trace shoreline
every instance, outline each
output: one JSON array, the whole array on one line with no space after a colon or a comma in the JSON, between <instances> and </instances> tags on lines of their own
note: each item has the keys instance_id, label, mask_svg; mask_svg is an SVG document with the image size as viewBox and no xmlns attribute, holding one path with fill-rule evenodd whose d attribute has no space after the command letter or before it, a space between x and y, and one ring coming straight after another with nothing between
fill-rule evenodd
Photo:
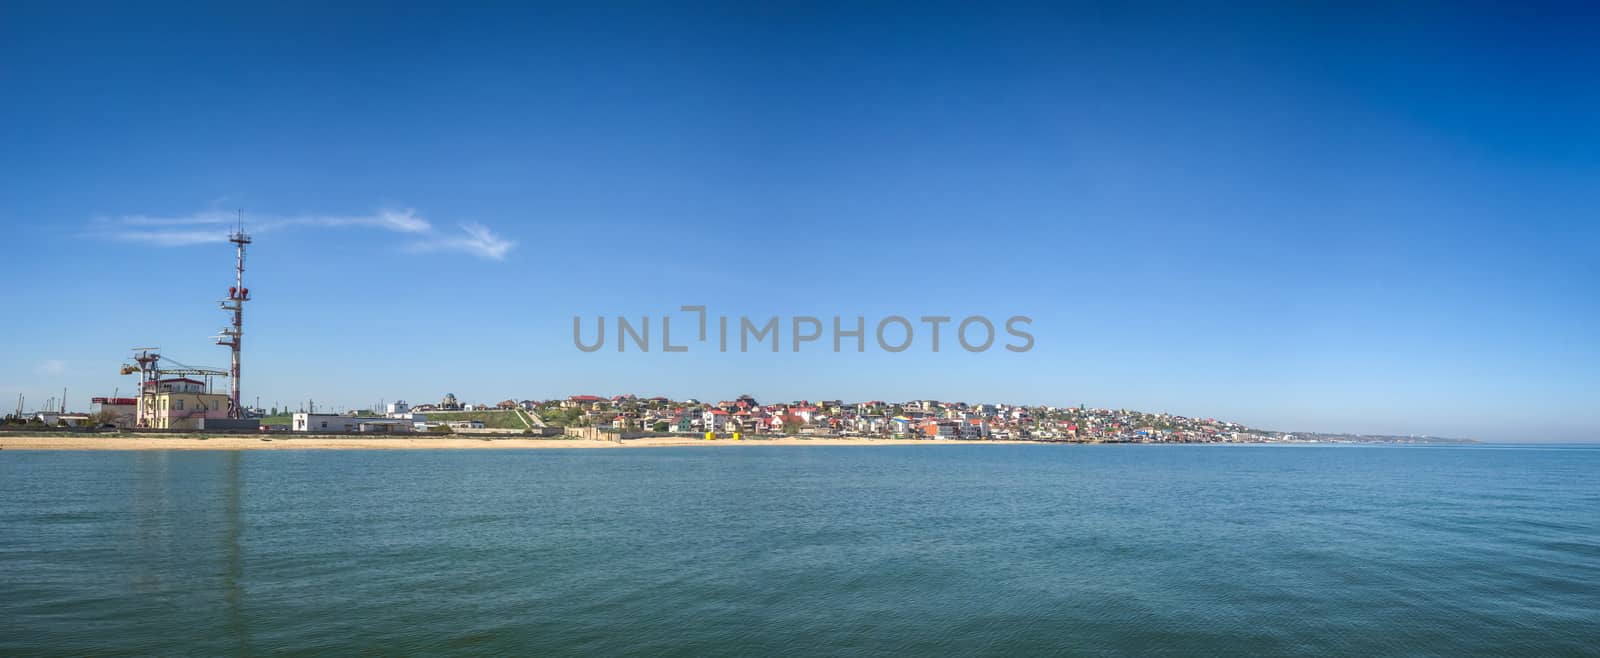
<instances>
[{"instance_id":1,"label":"shoreline","mask_svg":"<svg viewBox=\"0 0 1600 658\"><path fill-rule=\"evenodd\" d=\"M227 436L202 438L191 436L0 436L0 450L83 450L87 451L166 450L423 450L446 449L625 449L704 446L884 446L907 445L1047 445L1037 441L1010 441L836 438L804 438L794 437L740 440L722 439L708 441L694 438L660 437L629 439L621 442L578 439L501 438L468 438L460 436L415 438L407 437L357 438L326 436L287 437Z\"/></svg>"}]
</instances>

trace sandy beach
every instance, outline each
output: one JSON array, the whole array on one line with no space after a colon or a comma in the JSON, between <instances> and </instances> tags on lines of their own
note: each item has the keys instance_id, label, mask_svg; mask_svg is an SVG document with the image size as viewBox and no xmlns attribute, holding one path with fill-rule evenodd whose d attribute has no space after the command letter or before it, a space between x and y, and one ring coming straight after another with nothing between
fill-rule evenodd
<instances>
[{"instance_id":1,"label":"sandy beach","mask_svg":"<svg viewBox=\"0 0 1600 658\"><path fill-rule=\"evenodd\" d=\"M340 436L293 436L280 434L269 437L252 436L200 437L190 436L49 436L22 436L0 435L0 450L420 450L443 449L563 449L582 448L617 449L697 446L737 447L760 446L879 446L985 444L1021 444L1034 442L1016 441L901 440L851 438L806 438L792 437L735 441L728 439L708 441L691 438L663 437L632 439L621 442L565 439L430 437L389 437L355 438Z\"/></svg>"}]
</instances>

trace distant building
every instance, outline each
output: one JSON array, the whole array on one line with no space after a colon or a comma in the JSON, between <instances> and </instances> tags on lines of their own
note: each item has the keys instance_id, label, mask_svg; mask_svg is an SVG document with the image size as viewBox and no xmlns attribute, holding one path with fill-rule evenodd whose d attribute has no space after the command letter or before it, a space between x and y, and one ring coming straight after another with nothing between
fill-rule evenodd
<instances>
[{"instance_id":1,"label":"distant building","mask_svg":"<svg viewBox=\"0 0 1600 658\"><path fill-rule=\"evenodd\" d=\"M423 412L427 408L431 408L431 405L420 405L416 407L410 407L403 399L387 405L386 417L390 419L408 421L414 426L427 421L427 415Z\"/></svg>"},{"instance_id":2,"label":"distant building","mask_svg":"<svg viewBox=\"0 0 1600 658\"><path fill-rule=\"evenodd\" d=\"M720 409L711 409L703 411L702 418L702 426L707 431L722 431L727 425L730 417L727 411Z\"/></svg>"},{"instance_id":3,"label":"distant building","mask_svg":"<svg viewBox=\"0 0 1600 658\"><path fill-rule=\"evenodd\" d=\"M988 423L982 419L969 419L959 424L959 434L960 438L975 439L987 438L990 432Z\"/></svg>"},{"instance_id":4,"label":"distant building","mask_svg":"<svg viewBox=\"0 0 1600 658\"><path fill-rule=\"evenodd\" d=\"M293 414L291 429L298 432L407 432L412 430L414 423L411 419L380 417L364 417L328 414L316 414L300 412Z\"/></svg>"},{"instance_id":5,"label":"distant building","mask_svg":"<svg viewBox=\"0 0 1600 658\"><path fill-rule=\"evenodd\" d=\"M961 424L956 422L948 421L937 421L927 423L921 426L922 431L928 438L943 439L961 438Z\"/></svg>"},{"instance_id":6,"label":"distant building","mask_svg":"<svg viewBox=\"0 0 1600 658\"><path fill-rule=\"evenodd\" d=\"M564 408L572 408L576 407L583 408L591 408L596 406L605 401L601 398L593 395L572 395L560 405Z\"/></svg>"},{"instance_id":7,"label":"distant building","mask_svg":"<svg viewBox=\"0 0 1600 658\"><path fill-rule=\"evenodd\" d=\"M89 419L88 414L76 413L63 413L47 411L36 412L33 418L37 421L46 425L54 426L59 424L71 427L78 427L86 425Z\"/></svg>"}]
</instances>

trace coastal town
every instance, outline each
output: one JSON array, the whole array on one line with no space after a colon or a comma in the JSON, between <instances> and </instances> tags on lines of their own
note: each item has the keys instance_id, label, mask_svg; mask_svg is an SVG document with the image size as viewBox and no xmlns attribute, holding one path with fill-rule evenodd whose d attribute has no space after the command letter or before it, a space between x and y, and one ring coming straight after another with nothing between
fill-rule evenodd
<instances>
[{"instance_id":1,"label":"coastal town","mask_svg":"<svg viewBox=\"0 0 1600 658\"><path fill-rule=\"evenodd\" d=\"M144 406L134 398L94 398L95 410L88 413L42 413L7 415L6 426L15 429L34 428L95 429L103 431L208 431L307 434L409 435L418 436L448 434L627 439L676 436L715 440L783 437L1103 443L1441 442L1457 440L1414 436L1347 435L1263 430L1224 420L1122 409L930 400L847 402L839 399L762 402L747 394L716 402L625 394L608 396L583 394L544 400L507 398L498 402L464 402L447 393L438 402L412 405L402 401L383 404L382 408L316 412L314 402L297 408L244 408L245 423L230 419L214 404L216 418L208 425L205 411L194 411L200 391L187 389L188 380L165 382Z\"/></svg>"},{"instance_id":2,"label":"coastal town","mask_svg":"<svg viewBox=\"0 0 1600 658\"><path fill-rule=\"evenodd\" d=\"M612 396L576 395L557 400L505 400L493 405L458 405L500 410L520 409L550 423L622 433L660 433L829 436L988 440L1175 442L1263 441L1287 437L1254 431L1238 423L1122 410L1004 404L984 404L931 400L846 402L841 400L804 400L764 403L747 394L714 402L691 399L675 400L664 397L641 397L629 394ZM453 410L449 395L438 405L421 405L420 412Z\"/></svg>"},{"instance_id":3,"label":"coastal town","mask_svg":"<svg viewBox=\"0 0 1600 658\"><path fill-rule=\"evenodd\" d=\"M653 433L799 435L904 439L937 439L1155 443L1246 443L1342 440L1353 441L1439 441L1434 437L1343 435L1265 431L1231 421L1123 409L949 401L930 400L845 402L837 399L763 403L748 394L715 402L623 395L573 395L561 400L506 400L493 404L460 405L448 394L439 405L420 405L412 410L422 413L460 409L520 410L545 422L628 434Z\"/></svg>"}]
</instances>

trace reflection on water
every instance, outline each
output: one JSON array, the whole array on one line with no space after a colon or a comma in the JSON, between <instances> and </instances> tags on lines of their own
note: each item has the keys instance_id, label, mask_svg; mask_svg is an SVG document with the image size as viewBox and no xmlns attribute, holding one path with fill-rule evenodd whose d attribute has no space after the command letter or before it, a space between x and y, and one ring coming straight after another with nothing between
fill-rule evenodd
<instances>
[{"instance_id":1,"label":"reflection on water","mask_svg":"<svg viewBox=\"0 0 1600 658\"><path fill-rule=\"evenodd\" d=\"M169 513L171 508L167 489L169 452L139 451L134 458L134 479L133 512L136 525L137 544L134 555L147 556L163 555L171 550L170 541ZM157 593L162 589L165 570L158 561L149 559L134 560L135 569L130 573L135 591L145 594Z\"/></svg>"},{"instance_id":2,"label":"reflection on water","mask_svg":"<svg viewBox=\"0 0 1600 658\"><path fill-rule=\"evenodd\" d=\"M184 587L181 581L209 576L207 565L219 565L220 591L228 638L242 655L251 653L245 604L244 574L243 451L225 451L192 462L192 467L174 472L171 461L188 455L162 451L141 451L135 454L133 469L133 510L137 542L131 556L132 591L159 598L175 587ZM213 510L217 518L215 533L195 533L196 542L178 541L174 534L182 521L174 516L175 509ZM209 535L215 538L215 544L207 547L202 540ZM212 475L196 469L213 470ZM208 501L220 502L215 508Z\"/></svg>"},{"instance_id":3,"label":"reflection on water","mask_svg":"<svg viewBox=\"0 0 1600 658\"><path fill-rule=\"evenodd\" d=\"M1600 451L1340 448L954 446L934 448L694 448L641 451L533 451L0 453L0 655L244 655L288 653L489 654L775 654L1114 653L1578 654L1600 645L1600 519Z\"/></svg>"},{"instance_id":4,"label":"reflection on water","mask_svg":"<svg viewBox=\"0 0 1600 658\"><path fill-rule=\"evenodd\" d=\"M242 654L251 654L247 621L243 608L244 593L243 582L244 556L242 542L244 527L242 519L242 503L243 495L242 466L243 452L231 451L226 455L223 499L224 503L224 520L220 546L226 567L223 577L228 626L231 635L238 643L237 649Z\"/></svg>"}]
</instances>

